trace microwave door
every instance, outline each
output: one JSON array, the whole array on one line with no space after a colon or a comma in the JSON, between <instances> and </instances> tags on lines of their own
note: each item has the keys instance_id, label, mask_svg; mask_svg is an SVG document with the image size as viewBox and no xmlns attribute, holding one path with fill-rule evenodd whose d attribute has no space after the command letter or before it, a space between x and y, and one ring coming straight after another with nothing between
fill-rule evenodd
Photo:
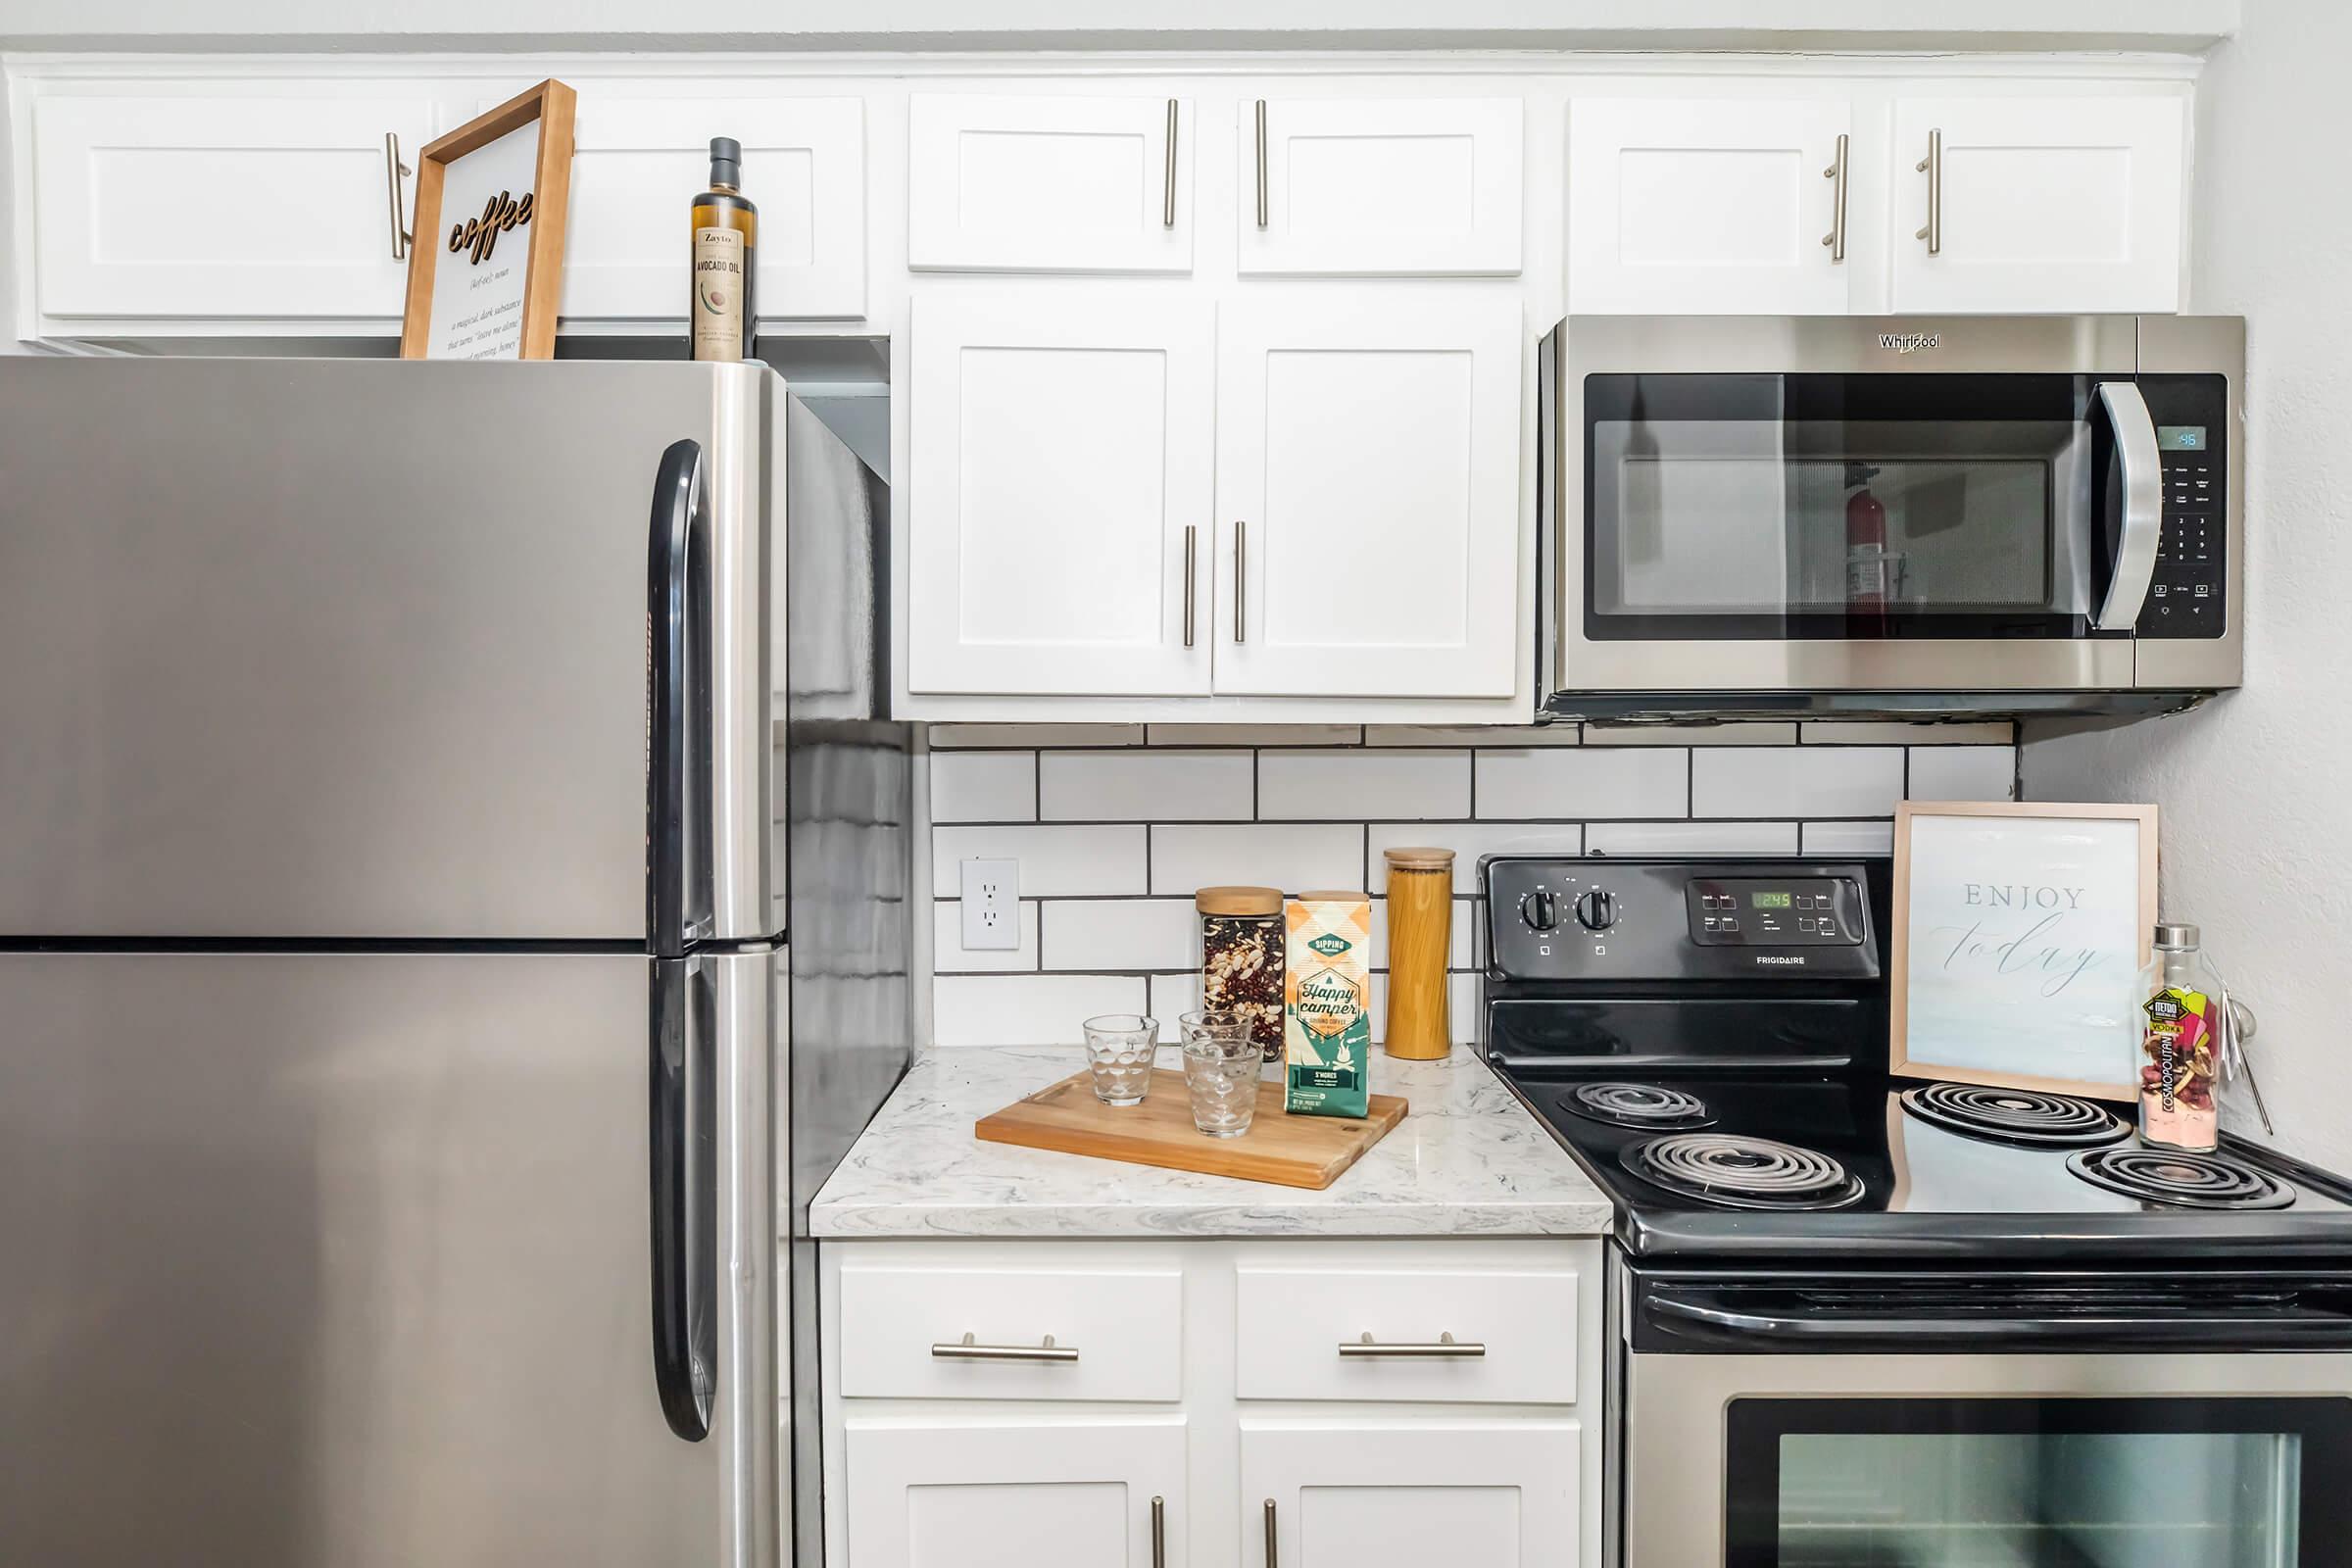
<instances>
[{"instance_id":1,"label":"microwave door","mask_svg":"<svg viewBox=\"0 0 2352 1568\"><path fill-rule=\"evenodd\" d=\"M2145 605L2153 578L2161 533L2162 479L2160 451L2154 421L2140 389L2130 380L2102 380L2096 388L2096 410L2111 431L2113 459L2101 480L2109 493L2101 499L2101 515L2115 518L2110 571L2092 623L2098 631L2133 632Z\"/></svg>"}]
</instances>

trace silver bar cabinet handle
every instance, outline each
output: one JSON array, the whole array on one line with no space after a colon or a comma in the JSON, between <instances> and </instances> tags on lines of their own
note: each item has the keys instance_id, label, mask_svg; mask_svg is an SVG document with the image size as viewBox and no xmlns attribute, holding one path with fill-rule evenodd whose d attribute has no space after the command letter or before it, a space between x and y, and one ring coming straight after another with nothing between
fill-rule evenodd
<instances>
[{"instance_id":1,"label":"silver bar cabinet handle","mask_svg":"<svg viewBox=\"0 0 2352 1568\"><path fill-rule=\"evenodd\" d=\"M1235 526L1234 561L1234 610L1233 640L1237 645L1246 642L1247 556L1247 520L1237 519Z\"/></svg>"},{"instance_id":2,"label":"silver bar cabinet handle","mask_svg":"<svg viewBox=\"0 0 2352 1568\"><path fill-rule=\"evenodd\" d=\"M1277 1507L1274 1498L1266 1498L1263 1503L1262 1513L1263 1523L1264 1568L1278 1568L1278 1544Z\"/></svg>"},{"instance_id":3,"label":"silver bar cabinet handle","mask_svg":"<svg viewBox=\"0 0 2352 1568\"><path fill-rule=\"evenodd\" d=\"M1255 225L1261 229L1268 227L1269 220L1267 124L1267 101L1255 100Z\"/></svg>"},{"instance_id":4,"label":"silver bar cabinet handle","mask_svg":"<svg viewBox=\"0 0 2352 1568\"><path fill-rule=\"evenodd\" d=\"M2113 577L2093 624L2100 630L2133 630L2149 592L2161 536L2162 460L2153 419L2140 390L2131 380L2100 381L2096 393L2112 423L2123 491L2122 523Z\"/></svg>"},{"instance_id":5,"label":"silver bar cabinet handle","mask_svg":"<svg viewBox=\"0 0 2352 1568\"><path fill-rule=\"evenodd\" d=\"M1176 200L1175 183L1178 157L1179 112L1177 99L1170 98L1166 105L1165 153L1163 175L1163 227L1172 229L1176 222Z\"/></svg>"},{"instance_id":6,"label":"silver bar cabinet handle","mask_svg":"<svg viewBox=\"0 0 2352 1568\"><path fill-rule=\"evenodd\" d=\"M1343 1358L1478 1358L1486 1355L1486 1346L1480 1342L1457 1342L1450 1333L1443 1333L1437 1343L1403 1342L1378 1343L1367 1331L1355 1343L1342 1342L1337 1348Z\"/></svg>"},{"instance_id":7,"label":"silver bar cabinet handle","mask_svg":"<svg viewBox=\"0 0 2352 1568\"><path fill-rule=\"evenodd\" d=\"M1165 1568L1165 1505L1163 1496L1155 1495L1151 1500L1152 1549L1152 1568Z\"/></svg>"},{"instance_id":8,"label":"silver bar cabinet handle","mask_svg":"<svg viewBox=\"0 0 2352 1568\"><path fill-rule=\"evenodd\" d=\"M1031 1361L1073 1363L1079 1359L1078 1348L1056 1346L1053 1335L1045 1336L1040 1346L984 1345L976 1344L974 1334L967 1332L958 1343L935 1344L931 1347L932 1357L944 1359L1002 1361Z\"/></svg>"},{"instance_id":9,"label":"silver bar cabinet handle","mask_svg":"<svg viewBox=\"0 0 2352 1568\"><path fill-rule=\"evenodd\" d=\"M401 158L397 132L387 132L384 138L390 225L392 237L391 253L394 260L405 260L414 235L403 221L404 177L414 172Z\"/></svg>"},{"instance_id":10,"label":"silver bar cabinet handle","mask_svg":"<svg viewBox=\"0 0 2352 1568\"><path fill-rule=\"evenodd\" d=\"M1928 175L1929 201L1927 224L1915 232L1915 238L1926 240L1930 256L1940 255L1942 148L1940 128L1930 130L1928 154L1914 168Z\"/></svg>"},{"instance_id":11,"label":"silver bar cabinet handle","mask_svg":"<svg viewBox=\"0 0 2352 1568\"><path fill-rule=\"evenodd\" d=\"M1834 181L1834 213L1832 230L1822 239L1822 244L1832 250L1832 265L1843 264L1846 252L1849 135L1841 132L1837 139L1835 160L1823 174Z\"/></svg>"},{"instance_id":12,"label":"silver bar cabinet handle","mask_svg":"<svg viewBox=\"0 0 2352 1568\"><path fill-rule=\"evenodd\" d=\"M1183 572L1183 646L1188 649L1195 647L1196 633L1196 593L1198 525L1187 524L1184 533Z\"/></svg>"}]
</instances>

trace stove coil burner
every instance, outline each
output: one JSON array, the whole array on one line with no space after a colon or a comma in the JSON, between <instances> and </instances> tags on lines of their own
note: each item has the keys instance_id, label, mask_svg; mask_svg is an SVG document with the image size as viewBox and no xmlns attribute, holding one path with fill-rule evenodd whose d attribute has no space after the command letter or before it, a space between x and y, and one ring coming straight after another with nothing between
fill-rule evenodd
<instances>
[{"instance_id":1,"label":"stove coil burner","mask_svg":"<svg viewBox=\"0 0 2352 1568\"><path fill-rule=\"evenodd\" d=\"M2020 1146L2049 1148L2086 1148L2114 1143L2130 1135L2130 1129L2117 1115L2089 1101L2034 1091L1936 1082L1905 1091L1900 1098L1908 1112L1929 1122L1962 1134Z\"/></svg>"},{"instance_id":2,"label":"stove coil burner","mask_svg":"<svg viewBox=\"0 0 2352 1568\"><path fill-rule=\"evenodd\" d=\"M1772 1140L1728 1134L1684 1132L1660 1136L1627 1150L1620 1158L1631 1171L1672 1191L1722 1206L1766 1210L1819 1210L1848 1206L1863 1197L1863 1187L1838 1161L1816 1152Z\"/></svg>"},{"instance_id":3,"label":"stove coil burner","mask_svg":"<svg viewBox=\"0 0 2352 1568\"><path fill-rule=\"evenodd\" d=\"M1702 1128L1714 1124L1703 1101L1684 1091L1630 1082L1596 1082L1577 1086L1563 1098L1563 1105L1573 1113L1609 1125L1654 1130Z\"/></svg>"},{"instance_id":4,"label":"stove coil burner","mask_svg":"<svg viewBox=\"0 0 2352 1568\"><path fill-rule=\"evenodd\" d=\"M2287 1206L2294 1201L2294 1193L2266 1174L2234 1158L2216 1154L2133 1147L2086 1151L2070 1156L2067 1164L2077 1175L2093 1184L2131 1198L2168 1205L2214 1209L2264 1209Z\"/></svg>"}]
</instances>

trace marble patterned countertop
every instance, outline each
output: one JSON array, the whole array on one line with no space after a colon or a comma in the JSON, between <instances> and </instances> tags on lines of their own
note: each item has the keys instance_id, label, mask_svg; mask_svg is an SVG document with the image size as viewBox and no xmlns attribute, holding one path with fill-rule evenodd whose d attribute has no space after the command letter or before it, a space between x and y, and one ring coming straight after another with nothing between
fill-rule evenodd
<instances>
[{"instance_id":1,"label":"marble patterned countertop","mask_svg":"<svg viewBox=\"0 0 2352 1568\"><path fill-rule=\"evenodd\" d=\"M1481 1060L1462 1051L1438 1063L1376 1059L1375 1091L1405 1096L1411 1107L1403 1121L1326 1190L1313 1191L981 1142L972 1135L975 1121L1077 1069L1077 1047L979 1048L923 1050L906 1078L814 1199L810 1224L818 1238L1589 1236L1606 1233L1613 1217L1608 1200ZM1162 1048L1161 1066L1176 1066L1174 1051Z\"/></svg>"}]
</instances>

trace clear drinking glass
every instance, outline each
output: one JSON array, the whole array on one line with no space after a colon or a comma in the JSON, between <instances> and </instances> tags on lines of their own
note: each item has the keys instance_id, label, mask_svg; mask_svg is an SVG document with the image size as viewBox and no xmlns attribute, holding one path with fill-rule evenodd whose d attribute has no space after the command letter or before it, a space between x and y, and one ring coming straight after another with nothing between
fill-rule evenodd
<instances>
[{"instance_id":1,"label":"clear drinking glass","mask_svg":"<svg viewBox=\"0 0 2352 1568\"><path fill-rule=\"evenodd\" d=\"M1151 1088L1158 1022L1150 1016L1112 1014L1086 1019L1082 1026L1094 1091L1102 1102L1116 1107L1141 1103Z\"/></svg>"},{"instance_id":2,"label":"clear drinking glass","mask_svg":"<svg viewBox=\"0 0 2352 1568\"><path fill-rule=\"evenodd\" d=\"M1183 1013L1179 1018L1185 1075L1196 1129L1212 1139L1238 1137L1249 1130L1254 1115L1262 1057L1246 1017L1238 1012L1202 1011Z\"/></svg>"}]
</instances>

